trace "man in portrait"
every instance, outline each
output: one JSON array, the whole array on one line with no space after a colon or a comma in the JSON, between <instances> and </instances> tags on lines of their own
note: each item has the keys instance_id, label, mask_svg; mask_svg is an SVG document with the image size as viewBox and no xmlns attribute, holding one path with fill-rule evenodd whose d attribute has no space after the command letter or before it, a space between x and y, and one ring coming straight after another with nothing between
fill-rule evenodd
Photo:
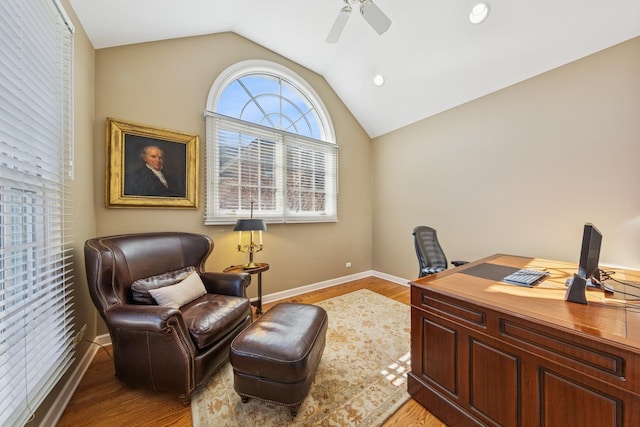
<instances>
[{"instance_id":1,"label":"man in portrait","mask_svg":"<svg viewBox=\"0 0 640 427\"><path fill-rule=\"evenodd\" d=\"M125 174L124 195L145 196L170 197L185 197L186 193L184 173L180 174L175 171L165 169L165 151L157 145L149 144L145 144L142 148L139 155L140 161L138 167Z\"/></svg>"}]
</instances>

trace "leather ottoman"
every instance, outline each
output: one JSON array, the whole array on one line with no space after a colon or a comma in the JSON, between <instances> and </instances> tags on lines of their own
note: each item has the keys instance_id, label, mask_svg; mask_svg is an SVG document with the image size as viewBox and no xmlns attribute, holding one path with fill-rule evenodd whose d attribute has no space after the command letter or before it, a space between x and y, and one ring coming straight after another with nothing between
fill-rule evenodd
<instances>
[{"instance_id":1,"label":"leather ottoman","mask_svg":"<svg viewBox=\"0 0 640 427\"><path fill-rule=\"evenodd\" d=\"M294 303L280 303L269 310L236 337L231 344L230 359L234 373L234 388L245 404L252 397L290 407L291 414L295 417L302 402L308 394L324 349L328 318L326 310L313 305Z\"/></svg>"}]
</instances>

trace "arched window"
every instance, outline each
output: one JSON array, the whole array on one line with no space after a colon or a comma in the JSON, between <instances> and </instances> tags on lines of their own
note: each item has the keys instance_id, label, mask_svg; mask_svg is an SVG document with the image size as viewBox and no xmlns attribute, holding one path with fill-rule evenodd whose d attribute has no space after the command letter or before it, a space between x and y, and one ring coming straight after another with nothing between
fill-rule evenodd
<instances>
[{"instance_id":1,"label":"arched window","mask_svg":"<svg viewBox=\"0 0 640 427\"><path fill-rule=\"evenodd\" d=\"M256 217L264 218L270 222L324 222L337 220L337 147L329 115L317 94L303 79L281 65L265 61L244 61L228 68L216 80L210 90L206 107L206 201L205 224L234 223L238 217L248 216L252 206Z\"/></svg>"}]
</instances>

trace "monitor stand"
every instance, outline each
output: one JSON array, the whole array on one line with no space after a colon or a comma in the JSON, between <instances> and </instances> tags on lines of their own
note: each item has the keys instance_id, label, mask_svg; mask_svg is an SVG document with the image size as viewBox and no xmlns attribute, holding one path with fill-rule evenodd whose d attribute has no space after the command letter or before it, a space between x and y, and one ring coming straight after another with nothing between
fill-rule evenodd
<instances>
[{"instance_id":1,"label":"monitor stand","mask_svg":"<svg viewBox=\"0 0 640 427\"><path fill-rule=\"evenodd\" d=\"M571 279L567 290L565 296L565 300L571 302L583 304L587 304L586 294L587 280L575 273L572 279Z\"/></svg>"},{"instance_id":2,"label":"monitor stand","mask_svg":"<svg viewBox=\"0 0 640 427\"><path fill-rule=\"evenodd\" d=\"M586 288L597 289L602 289L608 293L614 293L615 291L614 287L610 284L594 279L586 279ZM570 286L574 279L572 278L566 280L565 285Z\"/></svg>"}]
</instances>

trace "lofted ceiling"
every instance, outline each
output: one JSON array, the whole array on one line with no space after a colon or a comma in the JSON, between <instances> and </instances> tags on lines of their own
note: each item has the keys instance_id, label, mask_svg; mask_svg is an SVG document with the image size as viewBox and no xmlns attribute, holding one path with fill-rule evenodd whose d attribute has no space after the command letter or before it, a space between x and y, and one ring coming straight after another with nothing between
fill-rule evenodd
<instances>
[{"instance_id":1,"label":"lofted ceiling","mask_svg":"<svg viewBox=\"0 0 640 427\"><path fill-rule=\"evenodd\" d=\"M345 3L341 0L69 0L95 49L143 42L223 32L234 32L302 65L324 77L370 136L376 137L640 35L640 0L488 0L492 11L484 23L476 25L469 23L468 14L475 0L374 0L380 9L393 21L389 30L380 36L368 25L355 6L339 41L329 45L325 40L338 12ZM372 81L375 74L384 75L385 85L377 88Z\"/></svg>"}]
</instances>

